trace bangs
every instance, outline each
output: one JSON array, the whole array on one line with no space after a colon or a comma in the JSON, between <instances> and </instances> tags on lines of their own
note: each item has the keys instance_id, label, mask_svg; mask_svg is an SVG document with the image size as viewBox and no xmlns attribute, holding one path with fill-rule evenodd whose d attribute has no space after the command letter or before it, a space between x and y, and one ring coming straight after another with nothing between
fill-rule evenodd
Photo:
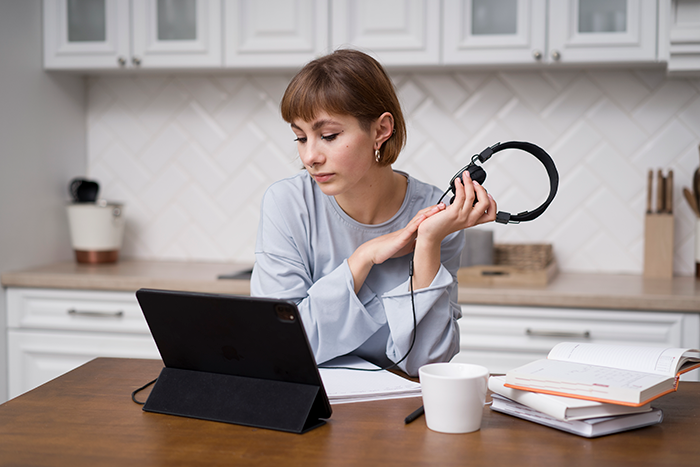
<instances>
[{"instance_id":1,"label":"bangs","mask_svg":"<svg viewBox=\"0 0 700 467\"><path fill-rule=\"evenodd\" d=\"M342 97L343 89L327 77L317 76L313 79L295 79L289 86L285 94L280 107L282 118L290 124L296 120L313 121L319 112L326 112L330 114L345 114L349 113Z\"/></svg>"},{"instance_id":2,"label":"bangs","mask_svg":"<svg viewBox=\"0 0 700 467\"><path fill-rule=\"evenodd\" d=\"M346 74L339 72L324 64L317 61L301 71L292 81L285 92L280 105L281 114L284 120L291 124L296 120L300 120L309 122L314 120L319 112L338 115L350 115L356 117L363 128L368 129L372 119L376 118L382 113L368 105L368 100L361 98L367 94L366 84L359 80L349 80Z\"/></svg>"}]
</instances>

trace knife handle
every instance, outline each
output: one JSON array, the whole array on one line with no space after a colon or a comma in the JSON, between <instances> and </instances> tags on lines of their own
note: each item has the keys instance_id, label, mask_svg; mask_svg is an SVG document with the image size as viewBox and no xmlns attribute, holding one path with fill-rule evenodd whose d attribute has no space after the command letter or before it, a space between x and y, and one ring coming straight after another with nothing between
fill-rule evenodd
<instances>
[{"instance_id":1,"label":"knife handle","mask_svg":"<svg viewBox=\"0 0 700 467\"><path fill-rule=\"evenodd\" d=\"M667 176L665 180L665 212L671 214L673 213L673 170L669 170Z\"/></svg>"},{"instance_id":2,"label":"knife handle","mask_svg":"<svg viewBox=\"0 0 700 467\"><path fill-rule=\"evenodd\" d=\"M646 210L647 214L652 214L653 192L653 170L650 169L648 172L647 185L647 193Z\"/></svg>"},{"instance_id":3,"label":"knife handle","mask_svg":"<svg viewBox=\"0 0 700 467\"><path fill-rule=\"evenodd\" d=\"M659 169L657 174L656 211L658 213L665 213L665 201L664 203L665 195L665 180L661 169Z\"/></svg>"}]
</instances>

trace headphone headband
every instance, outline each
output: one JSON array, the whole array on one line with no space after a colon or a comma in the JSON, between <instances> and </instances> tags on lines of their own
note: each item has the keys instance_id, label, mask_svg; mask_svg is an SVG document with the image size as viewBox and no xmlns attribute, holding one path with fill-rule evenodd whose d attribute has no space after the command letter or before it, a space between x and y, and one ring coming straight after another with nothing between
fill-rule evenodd
<instances>
[{"instance_id":1,"label":"headphone headband","mask_svg":"<svg viewBox=\"0 0 700 467\"><path fill-rule=\"evenodd\" d=\"M545 202L537 208L531 211L526 211L513 215L507 212L499 211L496 217L496 222L505 224L512 223L518 223L532 220L540 216L547 208L554 198L558 189L559 179L558 172L552 159L543 149L536 145L528 142L510 141L512 142L498 143L485 149L480 153L473 156L470 164L459 171L452 179L448 190L443 194L438 203L442 200L447 193L454 190L454 180L462 176L465 171L469 171L472 179L477 181L482 184L486 177L486 173L480 166L476 164L477 160L482 163L487 161L493 154L506 149L518 149L529 153L535 157L544 165L550 180L550 190L549 195Z\"/></svg>"},{"instance_id":2,"label":"headphone headband","mask_svg":"<svg viewBox=\"0 0 700 467\"><path fill-rule=\"evenodd\" d=\"M505 224L510 223L516 223L533 220L541 215L552 202L558 190L559 178L558 172L552 159L547 152L538 146L529 142L511 141L512 142L499 143L482 151L478 156L480 161L484 162L494 154L505 149L518 149L529 153L535 157L544 165L550 180L550 191L547 199L537 208L531 211L525 211L514 215L500 210L497 214L496 222Z\"/></svg>"}]
</instances>

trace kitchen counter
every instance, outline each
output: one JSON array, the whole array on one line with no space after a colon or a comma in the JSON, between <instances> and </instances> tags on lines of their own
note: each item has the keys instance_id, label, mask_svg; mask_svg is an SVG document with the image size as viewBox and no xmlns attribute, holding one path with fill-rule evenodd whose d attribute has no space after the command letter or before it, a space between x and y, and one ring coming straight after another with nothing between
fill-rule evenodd
<instances>
[{"instance_id":1,"label":"kitchen counter","mask_svg":"<svg viewBox=\"0 0 700 467\"><path fill-rule=\"evenodd\" d=\"M700 312L700 281L692 277L675 277L671 279L649 279L634 275L590 274L580 273L559 273L548 286L533 287L475 286L461 285L459 289L459 302L466 304L474 304L632 310L688 312ZM0 277L3 287L22 287L122 291L135 291L141 288L150 288L245 295L249 293L249 282L246 278L232 279L216 279L221 275L233 275L250 269L250 265L229 263L178 262L135 260L125 259L116 264L104 265L81 265L74 262L59 263L26 270L3 273Z\"/></svg>"},{"instance_id":2,"label":"kitchen counter","mask_svg":"<svg viewBox=\"0 0 700 467\"><path fill-rule=\"evenodd\" d=\"M216 279L221 275L230 275L251 270L251 264L153 261L125 259L113 264L89 265L67 262L53 264L25 270L3 273L0 277L0 281L4 287L24 287L93 290L120 291L135 291L141 288L180 290L207 293L223 293L241 295L250 294L249 279Z\"/></svg>"},{"instance_id":3,"label":"kitchen counter","mask_svg":"<svg viewBox=\"0 0 700 467\"><path fill-rule=\"evenodd\" d=\"M700 312L700 280L690 276L676 277L669 279L645 278L640 275L628 275L577 273L559 273L548 285L539 287L490 287L461 285L459 289L459 302L466 303L497 305L510 305L630 310L688 312Z\"/></svg>"}]
</instances>

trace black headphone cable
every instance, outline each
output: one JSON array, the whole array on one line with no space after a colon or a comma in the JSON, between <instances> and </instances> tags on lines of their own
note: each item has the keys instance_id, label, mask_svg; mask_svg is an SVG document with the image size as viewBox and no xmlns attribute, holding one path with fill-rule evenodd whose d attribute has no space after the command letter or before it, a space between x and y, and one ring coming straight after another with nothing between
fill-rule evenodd
<instances>
[{"instance_id":1,"label":"black headphone cable","mask_svg":"<svg viewBox=\"0 0 700 467\"><path fill-rule=\"evenodd\" d=\"M410 259L409 266L409 277L411 301L413 321L413 330L411 343L408 350L401 359L385 367L379 368L358 368L338 366L325 366L319 365L318 369L342 369L359 371L374 372L392 369L396 367L408 357L414 346L416 338L417 326L413 281L413 271L414 267L413 258Z\"/></svg>"}]
</instances>

